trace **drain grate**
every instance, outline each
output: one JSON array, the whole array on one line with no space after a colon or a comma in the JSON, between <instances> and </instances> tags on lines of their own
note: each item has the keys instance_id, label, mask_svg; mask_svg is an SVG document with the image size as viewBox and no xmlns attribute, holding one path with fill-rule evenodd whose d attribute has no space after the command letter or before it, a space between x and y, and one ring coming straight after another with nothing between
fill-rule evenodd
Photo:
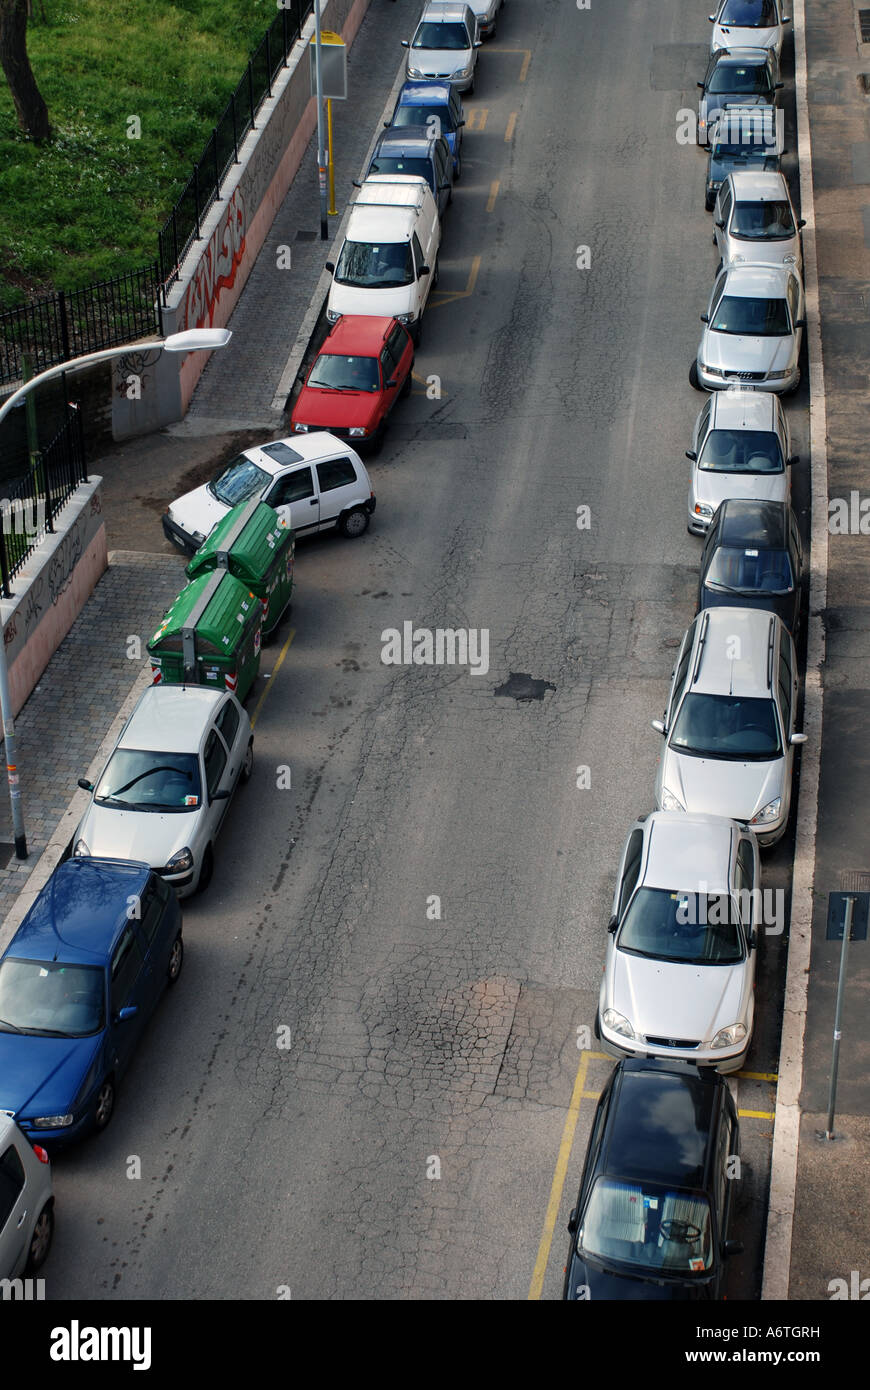
<instances>
[{"instance_id":1,"label":"drain grate","mask_svg":"<svg viewBox=\"0 0 870 1390\"><path fill-rule=\"evenodd\" d=\"M861 40L863 42L870 42L870 9L862 9L858 11Z\"/></svg>"},{"instance_id":2,"label":"drain grate","mask_svg":"<svg viewBox=\"0 0 870 1390\"><path fill-rule=\"evenodd\" d=\"M860 892L870 892L870 871L844 871L841 876L841 891L845 893Z\"/></svg>"}]
</instances>

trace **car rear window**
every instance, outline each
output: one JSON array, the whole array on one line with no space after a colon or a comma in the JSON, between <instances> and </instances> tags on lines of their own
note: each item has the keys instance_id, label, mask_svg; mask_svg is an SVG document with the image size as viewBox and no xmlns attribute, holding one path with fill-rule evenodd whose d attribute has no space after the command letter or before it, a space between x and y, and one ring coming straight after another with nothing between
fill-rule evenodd
<instances>
[{"instance_id":1,"label":"car rear window","mask_svg":"<svg viewBox=\"0 0 870 1390\"><path fill-rule=\"evenodd\" d=\"M356 480L356 472L353 462L347 458L342 458L323 462L317 465L318 479L321 493L333 490L339 487L353 484Z\"/></svg>"}]
</instances>

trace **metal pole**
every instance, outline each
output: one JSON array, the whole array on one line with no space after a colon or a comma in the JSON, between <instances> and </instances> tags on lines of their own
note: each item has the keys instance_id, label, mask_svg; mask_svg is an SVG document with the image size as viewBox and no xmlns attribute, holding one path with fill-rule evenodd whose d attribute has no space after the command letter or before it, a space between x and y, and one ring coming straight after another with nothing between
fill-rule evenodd
<instances>
[{"instance_id":1,"label":"metal pole","mask_svg":"<svg viewBox=\"0 0 870 1390\"><path fill-rule=\"evenodd\" d=\"M315 48L318 160L321 231L321 240L327 240L329 235L327 209L327 177L326 154L324 146L324 133L321 58L321 29L320 0L314 0L315 28Z\"/></svg>"},{"instance_id":2,"label":"metal pole","mask_svg":"<svg viewBox=\"0 0 870 1390\"><path fill-rule=\"evenodd\" d=\"M328 211L329 215L337 215L337 210L335 204L335 186L332 118L332 108L331 99L327 99L328 158L329 168L329 206Z\"/></svg>"},{"instance_id":3,"label":"metal pole","mask_svg":"<svg viewBox=\"0 0 870 1390\"><path fill-rule=\"evenodd\" d=\"M829 1108L827 1126L824 1138L832 1141L835 1137L833 1132L841 1032L842 1013L849 942L855 901L855 897L847 897L845 901L845 920L837 992L834 1029Z\"/></svg>"}]
</instances>

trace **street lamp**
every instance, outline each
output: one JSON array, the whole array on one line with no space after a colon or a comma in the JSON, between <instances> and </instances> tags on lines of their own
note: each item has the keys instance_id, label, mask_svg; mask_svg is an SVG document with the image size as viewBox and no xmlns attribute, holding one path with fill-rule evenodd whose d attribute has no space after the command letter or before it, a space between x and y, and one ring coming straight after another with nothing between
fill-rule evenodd
<instances>
[{"instance_id":1,"label":"street lamp","mask_svg":"<svg viewBox=\"0 0 870 1390\"><path fill-rule=\"evenodd\" d=\"M0 422L38 386L63 374L117 357L145 346L167 351L188 353L193 351L218 349L226 346L233 334L225 328L190 329L150 343L135 343L102 350L65 361L42 372L28 380L0 406ZM0 636L0 709L5 742L6 766L12 817L15 853L19 860L27 860L28 854L20 797L19 776L16 760L14 722L10 709L8 678L4 631Z\"/></svg>"}]
</instances>

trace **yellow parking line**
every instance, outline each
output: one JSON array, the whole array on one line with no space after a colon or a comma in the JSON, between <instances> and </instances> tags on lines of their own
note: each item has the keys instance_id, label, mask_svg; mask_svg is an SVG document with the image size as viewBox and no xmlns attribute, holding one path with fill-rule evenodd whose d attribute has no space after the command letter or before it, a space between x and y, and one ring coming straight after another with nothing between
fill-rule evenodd
<instances>
[{"instance_id":1,"label":"yellow parking line","mask_svg":"<svg viewBox=\"0 0 870 1390\"><path fill-rule=\"evenodd\" d=\"M567 1168L572 1148L581 1103L585 1089L586 1077L591 1053L582 1052L569 1107L566 1117L541 1238L528 1296L529 1300L539 1300L549 1257L556 1220L558 1215Z\"/></svg>"},{"instance_id":2,"label":"yellow parking line","mask_svg":"<svg viewBox=\"0 0 870 1390\"><path fill-rule=\"evenodd\" d=\"M420 376L414 371L412 374L412 379L420 384L424 389L424 391L428 392L429 384L428 379ZM439 391L440 393L438 399L446 398L450 394L441 386L439 386Z\"/></svg>"},{"instance_id":3,"label":"yellow parking line","mask_svg":"<svg viewBox=\"0 0 870 1390\"><path fill-rule=\"evenodd\" d=\"M524 54L524 58L519 77L521 83L526 81L532 54L530 49L518 49L495 47L489 44L486 50L490 53Z\"/></svg>"},{"instance_id":4,"label":"yellow parking line","mask_svg":"<svg viewBox=\"0 0 870 1390\"><path fill-rule=\"evenodd\" d=\"M493 211L500 187L500 181L496 180L491 183L490 193L485 212L490 213Z\"/></svg>"},{"instance_id":5,"label":"yellow parking line","mask_svg":"<svg viewBox=\"0 0 870 1390\"><path fill-rule=\"evenodd\" d=\"M472 295L474 291L481 264L481 256L477 255L473 259L467 284L464 291L433 291L427 306L429 308L441 307L446 304ZM437 302L433 302L434 295L439 295Z\"/></svg>"},{"instance_id":6,"label":"yellow parking line","mask_svg":"<svg viewBox=\"0 0 870 1390\"><path fill-rule=\"evenodd\" d=\"M510 142L513 137L518 113L515 111L510 114L504 139L506 143Z\"/></svg>"},{"instance_id":7,"label":"yellow parking line","mask_svg":"<svg viewBox=\"0 0 870 1390\"><path fill-rule=\"evenodd\" d=\"M774 1120L775 1116L774 1113L755 1110L738 1109L738 1116L742 1118L756 1118L770 1120Z\"/></svg>"},{"instance_id":8,"label":"yellow parking line","mask_svg":"<svg viewBox=\"0 0 870 1390\"><path fill-rule=\"evenodd\" d=\"M743 1079L755 1080L769 1082L776 1082L778 1079L778 1074L774 1073L765 1073L745 1071L738 1071L737 1076Z\"/></svg>"},{"instance_id":9,"label":"yellow parking line","mask_svg":"<svg viewBox=\"0 0 870 1390\"><path fill-rule=\"evenodd\" d=\"M295 629L291 629L274 666L271 676L258 701L251 719L252 729L255 725L262 706L274 682L295 635Z\"/></svg>"},{"instance_id":10,"label":"yellow parking line","mask_svg":"<svg viewBox=\"0 0 870 1390\"><path fill-rule=\"evenodd\" d=\"M489 112L489 108L477 106L467 110L466 125L467 130L481 132L485 130Z\"/></svg>"}]
</instances>

